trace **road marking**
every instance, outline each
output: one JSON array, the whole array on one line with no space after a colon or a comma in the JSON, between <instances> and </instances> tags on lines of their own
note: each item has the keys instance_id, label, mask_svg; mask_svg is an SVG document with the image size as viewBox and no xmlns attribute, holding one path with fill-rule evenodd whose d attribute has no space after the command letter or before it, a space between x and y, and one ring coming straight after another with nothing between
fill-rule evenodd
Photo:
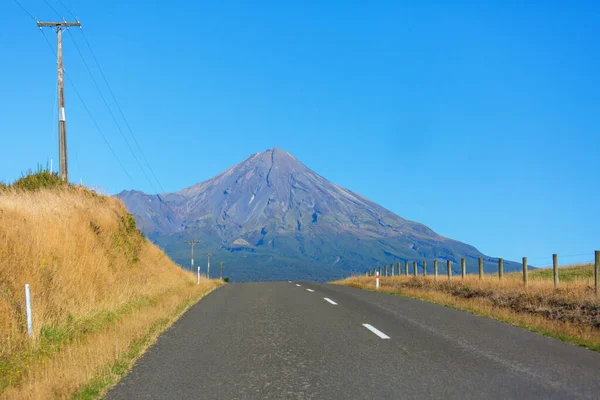
<instances>
[{"instance_id":1,"label":"road marking","mask_svg":"<svg viewBox=\"0 0 600 400\"><path fill-rule=\"evenodd\" d=\"M294 283L292 281L288 281L290 283Z\"/></svg>"},{"instance_id":2,"label":"road marking","mask_svg":"<svg viewBox=\"0 0 600 400\"><path fill-rule=\"evenodd\" d=\"M333 305L337 305L337 303L330 299L325 297L324 300L325 300Z\"/></svg>"},{"instance_id":3,"label":"road marking","mask_svg":"<svg viewBox=\"0 0 600 400\"><path fill-rule=\"evenodd\" d=\"M301 285L300 284L296 284L296 286L300 287Z\"/></svg>"},{"instance_id":4,"label":"road marking","mask_svg":"<svg viewBox=\"0 0 600 400\"><path fill-rule=\"evenodd\" d=\"M363 326L382 339L389 339L391 338L376 328L369 324L363 324Z\"/></svg>"},{"instance_id":5,"label":"road marking","mask_svg":"<svg viewBox=\"0 0 600 400\"><path fill-rule=\"evenodd\" d=\"M310 289L307 288L306 290L310 292L314 292L314 290Z\"/></svg>"}]
</instances>

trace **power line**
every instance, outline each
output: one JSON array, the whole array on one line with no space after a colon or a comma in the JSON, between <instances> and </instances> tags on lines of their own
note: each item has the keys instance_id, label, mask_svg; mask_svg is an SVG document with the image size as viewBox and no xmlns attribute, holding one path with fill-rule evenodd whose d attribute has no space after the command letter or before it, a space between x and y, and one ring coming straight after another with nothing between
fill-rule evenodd
<instances>
[{"instance_id":1,"label":"power line","mask_svg":"<svg viewBox=\"0 0 600 400\"><path fill-rule=\"evenodd\" d=\"M132 137L136 145L138 150L142 156L147 166L162 192L164 193L165 191L160 182L156 176L142 149L127 120L116 98L96 57L90 45L84 30L82 30L82 35L94 60L105 83L112 98L115 103L120 114L124 121L126 126Z\"/></svg>"},{"instance_id":2,"label":"power line","mask_svg":"<svg viewBox=\"0 0 600 400\"><path fill-rule=\"evenodd\" d=\"M119 124L111 108L103 94L91 70L84 57L82 52L70 30L68 30L70 36L81 59L93 82L93 83L117 128L132 155L146 179L149 183L153 190L157 192L156 188L146 173L144 168L136 155ZM73 14L63 2L59 0L60 4L76 19L76 18ZM55 8L50 5L47 0L43 1L60 17L60 15ZM96 59L96 63L99 65Z\"/></svg>"},{"instance_id":3,"label":"power line","mask_svg":"<svg viewBox=\"0 0 600 400\"><path fill-rule=\"evenodd\" d=\"M13 0L25 13L29 15L30 18L37 22L36 18L30 13L27 10L18 0Z\"/></svg>"},{"instance_id":4,"label":"power line","mask_svg":"<svg viewBox=\"0 0 600 400\"><path fill-rule=\"evenodd\" d=\"M91 71L72 33L68 30L79 55L103 101L126 144L145 177L155 191L157 191L153 183L148 176L144 168L135 153L117 121L115 116L100 89L98 84ZM86 44L90 51L106 85L129 131L132 136L137 147L153 177L158 184L162 192L165 192L161 185L144 154L122 110L115 97L86 36L82 31ZM132 178L112 147L73 82L67 74L65 69L65 76L74 90L86 111L111 152L127 176L131 179ZM13 0L31 19L37 22L36 18L17 0ZM46 0L44 2L57 16L61 17L57 10ZM44 38L54 56L57 55L44 33L42 32ZM74 15L62 0L58 0L70 15L77 19Z\"/></svg>"},{"instance_id":5,"label":"power line","mask_svg":"<svg viewBox=\"0 0 600 400\"><path fill-rule=\"evenodd\" d=\"M52 128L52 133L51 135L53 140L55 139L54 132L55 132L56 124L56 120L58 117L58 110L57 106L58 100L55 96L55 99L53 109ZM57 82L56 88L56 92L58 92L58 84Z\"/></svg>"},{"instance_id":6,"label":"power line","mask_svg":"<svg viewBox=\"0 0 600 400\"><path fill-rule=\"evenodd\" d=\"M81 102L84 108L92 121L115 159L128 177L133 180L131 176L126 169L115 152L101 129L93 116L79 92L65 69L64 72L66 78L72 87L77 96ZM40 31L52 54L56 57L56 52L47 37L44 31L40 30ZM27 10L18 0L13 0L31 19L37 22L36 18L30 13Z\"/></svg>"},{"instance_id":7,"label":"power line","mask_svg":"<svg viewBox=\"0 0 600 400\"><path fill-rule=\"evenodd\" d=\"M559 258L570 258L577 257L590 256L594 256L589 254L591 253L574 254L570 254L564 255L560 253L555 253L557 254ZM543 256L529 257L530 260L547 259L551 258L552 256L550 255L548 256Z\"/></svg>"},{"instance_id":8,"label":"power line","mask_svg":"<svg viewBox=\"0 0 600 400\"><path fill-rule=\"evenodd\" d=\"M69 82L73 89L96 128L104 140L107 146L116 160L123 170L128 177L133 180L131 176L126 169L119 158L110 144L108 140L87 106L81 95L65 69L64 73L67 80ZM50 42L43 31L41 31L42 35L54 56L56 57L56 53Z\"/></svg>"},{"instance_id":9,"label":"power line","mask_svg":"<svg viewBox=\"0 0 600 400\"><path fill-rule=\"evenodd\" d=\"M70 36L80 57L92 80L100 96L119 131L140 169L144 175L146 179L150 184L152 188L156 191L156 189L146 173L138 158L132 148L130 144L122 130L116 118L102 92L81 51L70 30L68 30Z\"/></svg>"},{"instance_id":10,"label":"power line","mask_svg":"<svg viewBox=\"0 0 600 400\"><path fill-rule=\"evenodd\" d=\"M58 0L58 1L65 9L74 19L78 19L77 18L69 9L63 2L62 0Z\"/></svg>"},{"instance_id":11,"label":"power line","mask_svg":"<svg viewBox=\"0 0 600 400\"><path fill-rule=\"evenodd\" d=\"M62 18L62 17L52 5L46 0L44 0L44 3L60 18Z\"/></svg>"},{"instance_id":12,"label":"power line","mask_svg":"<svg viewBox=\"0 0 600 400\"><path fill-rule=\"evenodd\" d=\"M53 105L52 131L51 135L52 139L55 139L54 133L56 126L54 120L57 115L57 99L55 96L54 107ZM13 0L13 2L19 6L31 19L37 23L37 19L30 13L28 11L18 0ZM58 82L56 88L57 92L58 90ZM47 40L47 43L51 46L49 42Z\"/></svg>"},{"instance_id":13,"label":"power line","mask_svg":"<svg viewBox=\"0 0 600 400\"><path fill-rule=\"evenodd\" d=\"M125 173L129 178L129 179L134 180L128 172L110 144L108 140L87 106L79 92L75 86L69 75L65 73L65 76L69 82L82 104L84 108L94 124L98 131L101 135L112 154L121 167Z\"/></svg>"},{"instance_id":14,"label":"power line","mask_svg":"<svg viewBox=\"0 0 600 400\"><path fill-rule=\"evenodd\" d=\"M136 146L151 174L163 194L165 191L153 170L150 163L146 157L119 103L116 98L95 54L83 29L81 29L82 35L87 46L108 90L110 95L116 106ZM57 0L74 19L78 19L65 4L62 0Z\"/></svg>"}]
</instances>

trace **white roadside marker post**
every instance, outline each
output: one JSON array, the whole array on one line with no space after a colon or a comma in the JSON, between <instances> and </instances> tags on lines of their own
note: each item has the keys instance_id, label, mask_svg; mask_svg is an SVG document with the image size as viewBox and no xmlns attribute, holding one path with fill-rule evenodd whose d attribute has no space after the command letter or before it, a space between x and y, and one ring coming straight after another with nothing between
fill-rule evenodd
<instances>
[{"instance_id":1,"label":"white roadside marker post","mask_svg":"<svg viewBox=\"0 0 600 400\"><path fill-rule=\"evenodd\" d=\"M200 267L198 267L197 270L197 284L201 283L200 282Z\"/></svg>"},{"instance_id":2,"label":"white roadside marker post","mask_svg":"<svg viewBox=\"0 0 600 400\"><path fill-rule=\"evenodd\" d=\"M377 271L376 274L376 289L379 289L380 284L379 281L379 271Z\"/></svg>"},{"instance_id":3,"label":"white roadside marker post","mask_svg":"<svg viewBox=\"0 0 600 400\"><path fill-rule=\"evenodd\" d=\"M30 288L29 284L25 284L26 305L27 321L28 330L28 334L31 338L33 336L32 323L31 301L30 296Z\"/></svg>"}]
</instances>

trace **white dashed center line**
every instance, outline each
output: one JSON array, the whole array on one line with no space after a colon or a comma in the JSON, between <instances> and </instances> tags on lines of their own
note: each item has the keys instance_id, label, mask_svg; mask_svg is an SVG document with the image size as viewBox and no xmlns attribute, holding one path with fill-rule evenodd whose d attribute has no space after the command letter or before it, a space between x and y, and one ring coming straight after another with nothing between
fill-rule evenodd
<instances>
[{"instance_id":1,"label":"white dashed center line","mask_svg":"<svg viewBox=\"0 0 600 400\"><path fill-rule=\"evenodd\" d=\"M328 298L324 298L324 300L325 300L331 304L333 305L337 305L337 303L332 300Z\"/></svg>"},{"instance_id":2,"label":"white dashed center line","mask_svg":"<svg viewBox=\"0 0 600 400\"><path fill-rule=\"evenodd\" d=\"M314 290L310 289L307 288L306 290L310 292L314 292Z\"/></svg>"},{"instance_id":3,"label":"white dashed center line","mask_svg":"<svg viewBox=\"0 0 600 400\"><path fill-rule=\"evenodd\" d=\"M292 281L288 281L290 283L294 283Z\"/></svg>"},{"instance_id":4,"label":"white dashed center line","mask_svg":"<svg viewBox=\"0 0 600 400\"><path fill-rule=\"evenodd\" d=\"M300 284L296 284L296 286L300 287L301 285Z\"/></svg>"},{"instance_id":5,"label":"white dashed center line","mask_svg":"<svg viewBox=\"0 0 600 400\"><path fill-rule=\"evenodd\" d=\"M382 339L389 339L391 338L376 328L369 324L363 324L363 326Z\"/></svg>"}]
</instances>

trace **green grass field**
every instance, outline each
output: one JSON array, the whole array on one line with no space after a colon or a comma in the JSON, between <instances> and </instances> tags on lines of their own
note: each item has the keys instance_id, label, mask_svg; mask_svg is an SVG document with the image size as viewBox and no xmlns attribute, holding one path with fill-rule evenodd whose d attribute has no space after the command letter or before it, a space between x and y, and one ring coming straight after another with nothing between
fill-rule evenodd
<instances>
[{"instance_id":1,"label":"green grass field","mask_svg":"<svg viewBox=\"0 0 600 400\"><path fill-rule=\"evenodd\" d=\"M584 280L592 280L594 277L594 264L582 264L565 267L559 267L559 281L567 283ZM529 279L536 280L553 280L553 268L542 268L544 269L529 270ZM510 275L515 275L522 276L522 272L515 272Z\"/></svg>"}]
</instances>

